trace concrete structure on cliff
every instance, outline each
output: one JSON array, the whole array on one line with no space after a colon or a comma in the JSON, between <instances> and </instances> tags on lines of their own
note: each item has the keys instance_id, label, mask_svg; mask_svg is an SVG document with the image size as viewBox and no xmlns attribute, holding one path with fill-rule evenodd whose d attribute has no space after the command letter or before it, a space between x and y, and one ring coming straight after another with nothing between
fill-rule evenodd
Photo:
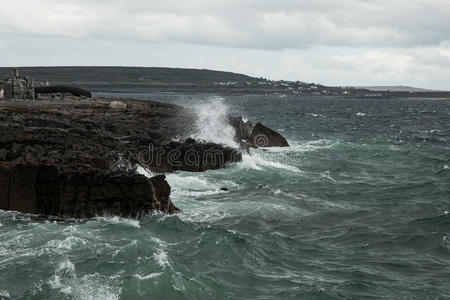
<instances>
[{"instance_id":1,"label":"concrete structure on cliff","mask_svg":"<svg viewBox=\"0 0 450 300\"><path fill-rule=\"evenodd\" d=\"M34 81L27 77L20 76L18 69L14 69L12 76L7 77L2 81L0 81L0 98L11 99L24 99L35 100L35 86Z\"/></svg>"}]
</instances>

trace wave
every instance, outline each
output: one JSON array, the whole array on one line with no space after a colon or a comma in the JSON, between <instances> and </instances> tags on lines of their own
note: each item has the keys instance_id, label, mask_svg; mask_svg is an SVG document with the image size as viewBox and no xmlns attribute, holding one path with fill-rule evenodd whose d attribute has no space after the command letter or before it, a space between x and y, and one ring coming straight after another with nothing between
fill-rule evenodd
<instances>
[{"instance_id":1,"label":"wave","mask_svg":"<svg viewBox=\"0 0 450 300\"><path fill-rule=\"evenodd\" d=\"M279 169L296 173L302 173L304 172L297 167L283 162L289 158L281 156L274 156L264 155L263 153L259 153L255 151L252 155L246 154L243 155L242 162L238 164L238 168L243 169L252 169L260 171L264 171L264 168Z\"/></svg>"},{"instance_id":2,"label":"wave","mask_svg":"<svg viewBox=\"0 0 450 300\"><path fill-rule=\"evenodd\" d=\"M91 274L80 277L76 273L74 264L67 258L58 265L53 276L47 282L50 288L57 292L58 297L63 296L60 294L70 295L77 299L106 299L110 300L115 299L119 299L122 289L118 283L113 279L109 277L103 276L98 273Z\"/></svg>"},{"instance_id":3,"label":"wave","mask_svg":"<svg viewBox=\"0 0 450 300\"><path fill-rule=\"evenodd\" d=\"M318 140L302 142L294 141L289 140L290 147L277 147L265 148L266 151L271 152L277 153L296 152L311 152L323 149L329 149L334 147L338 145L339 141L324 139L320 139Z\"/></svg>"},{"instance_id":4,"label":"wave","mask_svg":"<svg viewBox=\"0 0 450 300\"><path fill-rule=\"evenodd\" d=\"M193 138L224 145L235 148L239 145L234 141L235 131L228 121L229 111L229 107L224 103L224 99L221 97L212 97L199 105L195 105L193 108L197 115L196 133L192 135Z\"/></svg>"},{"instance_id":5,"label":"wave","mask_svg":"<svg viewBox=\"0 0 450 300\"><path fill-rule=\"evenodd\" d=\"M238 184L230 180L222 180L210 178L206 177L215 171L210 171L205 174L196 174L184 172L173 173L166 176L167 181L168 181L172 188L172 197L177 198L180 196L196 197L224 193L228 192L221 189L223 188L235 190L239 188Z\"/></svg>"}]
</instances>

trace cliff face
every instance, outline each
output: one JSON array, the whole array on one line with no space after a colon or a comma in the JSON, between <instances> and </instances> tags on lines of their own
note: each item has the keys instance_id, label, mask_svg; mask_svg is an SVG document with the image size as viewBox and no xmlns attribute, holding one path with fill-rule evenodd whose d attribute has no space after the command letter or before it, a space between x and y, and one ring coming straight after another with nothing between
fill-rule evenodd
<instances>
[{"instance_id":1,"label":"cliff face","mask_svg":"<svg viewBox=\"0 0 450 300\"><path fill-rule=\"evenodd\" d=\"M170 187L166 181L164 175L154 177L150 179L134 173L95 171L83 173L73 172L60 174L55 166L35 165L24 165L8 166L2 165L0 169L0 210L11 210L34 214L51 215L66 218L88 218L106 214L117 215L125 217L137 217L153 211L161 211L165 213L174 213L178 210L169 199Z\"/></svg>"},{"instance_id":2,"label":"cliff face","mask_svg":"<svg viewBox=\"0 0 450 300\"><path fill-rule=\"evenodd\" d=\"M99 99L95 101L84 100L76 101L0 101L0 209L63 217L79 217L86 218L106 214L135 217L149 212L158 211L173 213L179 211L169 199L170 187L162 176L155 176L150 179L135 172L138 166L153 172L161 173L182 170L195 172L224 167L228 163L241 160L240 151L211 143L200 143L190 139L183 140L191 131L196 116L178 106L148 101L121 100L120 106L109 100Z\"/></svg>"}]
</instances>

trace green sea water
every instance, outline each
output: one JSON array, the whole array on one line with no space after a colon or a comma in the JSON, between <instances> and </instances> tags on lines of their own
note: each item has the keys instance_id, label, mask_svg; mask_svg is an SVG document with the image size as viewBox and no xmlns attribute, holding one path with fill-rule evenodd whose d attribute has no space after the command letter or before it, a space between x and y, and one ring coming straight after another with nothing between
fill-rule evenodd
<instances>
[{"instance_id":1,"label":"green sea water","mask_svg":"<svg viewBox=\"0 0 450 300\"><path fill-rule=\"evenodd\" d=\"M192 127L193 137L225 143L230 143L223 117L229 114L260 122L278 131L286 137L292 147L260 149L224 169L199 173L179 172L166 176L172 188L172 201L184 212L171 216L156 214L139 220L108 217L64 222L11 212L0 211L0 299L450 299L450 100L302 98L279 96L230 96L222 98L210 95L151 94L130 96L180 104L198 110L201 127Z\"/></svg>"}]
</instances>

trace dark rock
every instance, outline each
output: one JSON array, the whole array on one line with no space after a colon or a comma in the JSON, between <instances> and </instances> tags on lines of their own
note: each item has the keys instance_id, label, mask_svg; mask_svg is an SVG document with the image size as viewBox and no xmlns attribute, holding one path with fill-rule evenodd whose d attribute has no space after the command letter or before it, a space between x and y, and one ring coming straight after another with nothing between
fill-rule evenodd
<instances>
[{"instance_id":1,"label":"dark rock","mask_svg":"<svg viewBox=\"0 0 450 300\"><path fill-rule=\"evenodd\" d=\"M252 132L248 141L252 146L257 148L260 147L289 147L289 145L285 138L275 131L265 126L258 122L253 128Z\"/></svg>"},{"instance_id":2,"label":"dark rock","mask_svg":"<svg viewBox=\"0 0 450 300\"><path fill-rule=\"evenodd\" d=\"M229 191L229 189L225 187L220 188L221 191Z\"/></svg>"},{"instance_id":3,"label":"dark rock","mask_svg":"<svg viewBox=\"0 0 450 300\"><path fill-rule=\"evenodd\" d=\"M107 214L128 217L138 217L144 214L159 211L167 213L175 213L179 211L170 200L170 187L163 176L157 176L149 179L141 175L133 173L119 173L95 170L85 172L81 174L77 172L60 173L56 166L38 165L20 165L8 166L2 165L0 169L0 209L18 211L26 213L56 216L66 218L89 218Z\"/></svg>"},{"instance_id":4,"label":"dark rock","mask_svg":"<svg viewBox=\"0 0 450 300\"><path fill-rule=\"evenodd\" d=\"M185 144L195 144L195 139L191 138L187 138L185 141Z\"/></svg>"},{"instance_id":5,"label":"dark rock","mask_svg":"<svg viewBox=\"0 0 450 300\"><path fill-rule=\"evenodd\" d=\"M189 136L189 126L194 120L192 113L174 105L155 102L121 99L128 107L118 110L110 109L111 100L98 99L94 101L49 101L44 102L24 101L0 101L0 203L0 208L30 213L53 215L63 217L89 217L105 213L124 216L135 216L152 211L171 213L179 211L169 199L170 188L163 176L148 179L134 172L138 165L158 173L180 170L197 172L224 167L229 163L241 160L240 151L212 143L197 142L189 139L184 142L173 142L176 138Z\"/></svg>"},{"instance_id":6,"label":"dark rock","mask_svg":"<svg viewBox=\"0 0 450 300\"><path fill-rule=\"evenodd\" d=\"M244 122L241 117L228 117L229 124L235 129L235 137L237 142L240 143L242 149L246 150L248 153L248 148L251 147L257 148L262 147L289 147L289 145L285 138L275 131L265 126L260 123L256 123L254 127L250 121Z\"/></svg>"},{"instance_id":7,"label":"dark rock","mask_svg":"<svg viewBox=\"0 0 450 300\"><path fill-rule=\"evenodd\" d=\"M235 137L237 142L246 141L249 139L252 131L253 127L252 123L250 121L244 122L242 118L243 117L229 117L228 120L230 124L235 130Z\"/></svg>"}]
</instances>

